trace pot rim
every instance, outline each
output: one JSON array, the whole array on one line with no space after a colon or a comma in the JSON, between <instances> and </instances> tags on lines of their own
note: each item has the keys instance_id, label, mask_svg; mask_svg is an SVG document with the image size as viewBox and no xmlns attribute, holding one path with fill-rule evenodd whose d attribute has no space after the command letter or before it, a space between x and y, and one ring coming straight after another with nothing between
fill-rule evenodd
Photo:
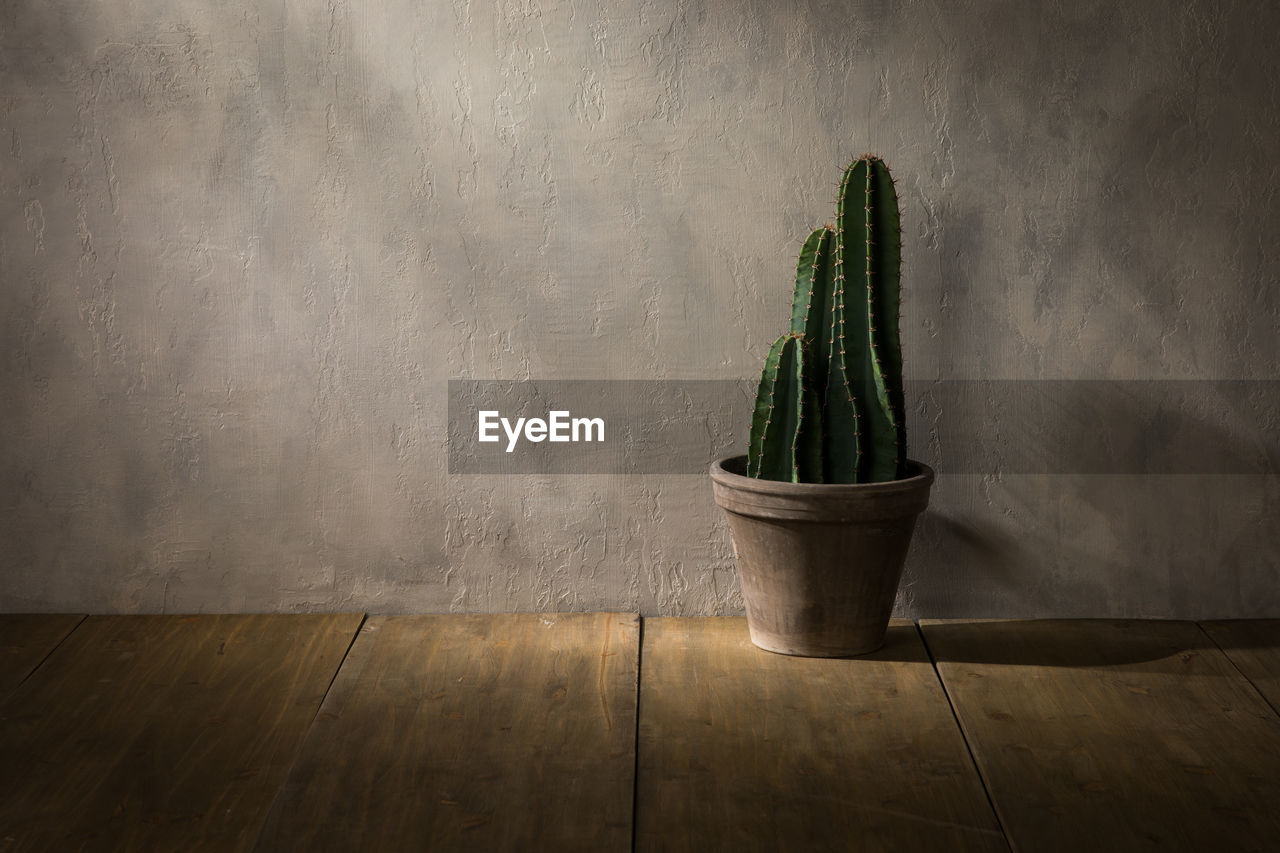
<instances>
[{"instance_id":1,"label":"pot rim","mask_svg":"<svg viewBox=\"0 0 1280 853\"><path fill-rule=\"evenodd\" d=\"M916 471L909 476L896 480L872 483L836 484L795 483L754 478L728 470L724 464L746 459L746 454L734 454L720 458L711 464L710 473L712 480L720 485L740 491L776 496L825 495L833 498L859 496L885 495L901 492L908 492L930 487L935 478L935 472L930 466L920 461L909 459L905 461L908 472ZM741 467L745 470L745 460Z\"/></svg>"}]
</instances>

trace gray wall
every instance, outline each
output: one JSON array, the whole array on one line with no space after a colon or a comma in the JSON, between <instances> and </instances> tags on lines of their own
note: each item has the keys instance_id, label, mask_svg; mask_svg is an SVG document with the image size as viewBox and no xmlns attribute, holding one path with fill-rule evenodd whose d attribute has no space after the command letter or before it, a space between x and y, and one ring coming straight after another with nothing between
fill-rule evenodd
<instances>
[{"instance_id":1,"label":"gray wall","mask_svg":"<svg viewBox=\"0 0 1280 853\"><path fill-rule=\"evenodd\" d=\"M704 475L449 475L445 383L451 378L739 379L752 376L784 321L795 254L809 228L831 218L840 168L864 149L884 153L899 179L906 230L904 344L909 379L1275 380L1277 374L1280 67L1273 44L1280 13L1260 2L693 0L515 0L363 3L340 0L3 0L0 28L0 609L81 611L626 609L669 614L733 613L741 608L724 526ZM941 475L905 578L899 611L913 615L1280 616L1280 479L1269 473L1001 472ZM1216 406L1211 384L1191 416L1229 445L1280 432L1275 408ZM948 454L914 412L914 452L936 462Z\"/></svg>"}]
</instances>

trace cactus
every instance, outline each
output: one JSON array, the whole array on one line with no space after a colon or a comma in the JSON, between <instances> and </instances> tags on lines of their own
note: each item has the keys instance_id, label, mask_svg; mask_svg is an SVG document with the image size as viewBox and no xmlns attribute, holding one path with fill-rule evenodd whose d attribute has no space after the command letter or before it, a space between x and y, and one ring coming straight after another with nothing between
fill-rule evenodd
<instances>
[{"instance_id":1,"label":"cactus","mask_svg":"<svg viewBox=\"0 0 1280 853\"><path fill-rule=\"evenodd\" d=\"M901 235L896 191L888 169L881 158L866 154L847 167L839 188L836 226L816 229L805 241L797 265L790 331L775 341L767 357L756 396L748 452L748 474L753 477L794 482L829 483L884 482L902 477L905 458L905 427L899 323Z\"/></svg>"},{"instance_id":2,"label":"cactus","mask_svg":"<svg viewBox=\"0 0 1280 853\"><path fill-rule=\"evenodd\" d=\"M767 479L804 482L821 475L821 411L804 370L805 341L803 335L788 333L777 339L768 354L756 400L751 433L752 439L748 474Z\"/></svg>"}]
</instances>

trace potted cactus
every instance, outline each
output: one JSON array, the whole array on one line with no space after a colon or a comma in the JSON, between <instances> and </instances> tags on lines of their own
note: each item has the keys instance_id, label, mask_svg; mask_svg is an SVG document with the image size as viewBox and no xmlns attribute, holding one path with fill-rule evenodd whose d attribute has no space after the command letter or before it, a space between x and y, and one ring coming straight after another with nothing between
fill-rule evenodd
<instances>
[{"instance_id":1,"label":"potted cactus","mask_svg":"<svg viewBox=\"0 0 1280 853\"><path fill-rule=\"evenodd\" d=\"M847 167L840 185L836 225L816 229L805 242L798 261L790 330L775 341L766 358L755 401L747 455L720 459L711 469L715 498L728 516L752 641L761 648L781 653L812 656L842 656L869 653L882 645L917 515L926 507L934 474L927 465L907 459L899 324L900 230L897 196L889 170L881 158L866 154Z\"/></svg>"}]
</instances>

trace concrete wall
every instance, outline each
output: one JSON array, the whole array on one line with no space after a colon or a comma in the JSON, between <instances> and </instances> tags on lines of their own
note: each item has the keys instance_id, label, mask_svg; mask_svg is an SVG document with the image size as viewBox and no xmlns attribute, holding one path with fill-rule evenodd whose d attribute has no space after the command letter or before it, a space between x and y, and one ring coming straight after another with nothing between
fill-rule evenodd
<instances>
[{"instance_id":1,"label":"concrete wall","mask_svg":"<svg viewBox=\"0 0 1280 853\"><path fill-rule=\"evenodd\" d=\"M725 532L704 475L449 475L446 460L447 379L738 379L752 376L784 321L794 257L809 228L831 218L840 168L864 149L884 153L899 178L906 232L903 342L909 379L1256 380L1277 378L1280 150L1280 11L1264 1L582 0L327 0L5 0L0 13L0 609L81 611L626 609L669 614L732 613L741 607ZM941 476L914 549L899 608L908 615L1280 616L1280 483L1273 468L1255 473L958 473ZM1192 415L1229 443L1278 432L1271 403L1243 418L1207 395ZM913 413L916 455L946 456Z\"/></svg>"}]
</instances>

